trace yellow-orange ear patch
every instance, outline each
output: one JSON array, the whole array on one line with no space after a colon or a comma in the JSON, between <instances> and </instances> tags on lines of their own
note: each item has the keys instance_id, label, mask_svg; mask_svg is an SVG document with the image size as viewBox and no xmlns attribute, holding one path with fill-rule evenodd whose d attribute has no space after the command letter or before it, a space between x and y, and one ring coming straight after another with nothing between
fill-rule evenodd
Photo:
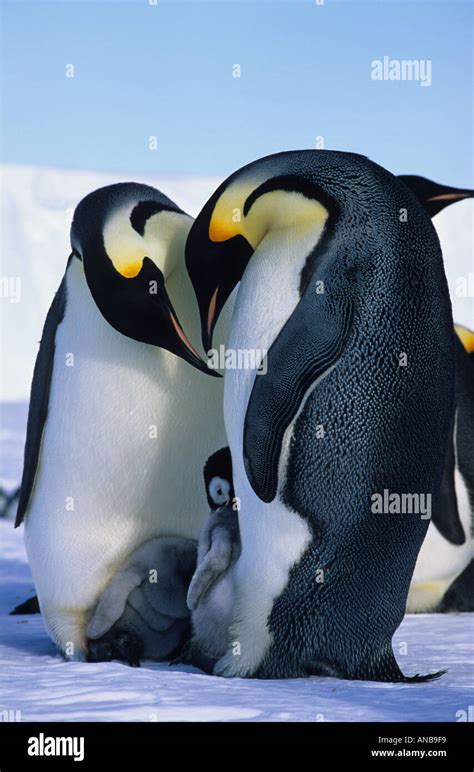
<instances>
[{"instance_id":1,"label":"yellow-orange ear patch","mask_svg":"<svg viewBox=\"0 0 474 772\"><path fill-rule=\"evenodd\" d=\"M459 325L455 325L455 330L458 337L462 343L465 349L469 353L474 352L474 332L463 326Z\"/></svg>"},{"instance_id":2,"label":"yellow-orange ear patch","mask_svg":"<svg viewBox=\"0 0 474 772\"><path fill-rule=\"evenodd\" d=\"M125 278L132 278L136 277L139 273L142 267L143 262L143 258L141 257L136 260L128 262L118 262L112 261L116 270Z\"/></svg>"},{"instance_id":3,"label":"yellow-orange ear patch","mask_svg":"<svg viewBox=\"0 0 474 772\"><path fill-rule=\"evenodd\" d=\"M315 229L321 233L329 213L322 204L315 199L305 197L301 192L277 189L266 192L256 199L247 215L243 214L248 197L258 188L263 180L257 179L248 179L242 182L231 184L222 194L215 205L209 225L209 239L214 242L222 242L241 234L254 250L269 231L288 228Z\"/></svg>"},{"instance_id":4,"label":"yellow-orange ear patch","mask_svg":"<svg viewBox=\"0 0 474 772\"><path fill-rule=\"evenodd\" d=\"M220 242L225 241L240 233L239 223L234 223L230 221L226 221L214 216L211 221L209 228L209 237L212 242Z\"/></svg>"}]
</instances>

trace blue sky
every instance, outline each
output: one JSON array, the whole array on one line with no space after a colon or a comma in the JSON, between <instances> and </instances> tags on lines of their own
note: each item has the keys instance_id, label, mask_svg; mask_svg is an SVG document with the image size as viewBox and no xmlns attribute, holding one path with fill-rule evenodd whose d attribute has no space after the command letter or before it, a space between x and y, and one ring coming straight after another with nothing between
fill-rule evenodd
<instances>
[{"instance_id":1,"label":"blue sky","mask_svg":"<svg viewBox=\"0 0 474 772\"><path fill-rule=\"evenodd\" d=\"M378 2L325 0L322 7L312 0L234 2L226 0L184 2L159 0L156 6L145 0L112 1L66 0L25 2L2 0L1 157L4 162L103 170L119 173L217 175L222 177L254 158L281 150L314 146L316 136L323 136L326 148L359 151L397 173L419 173L450 184L468 185L473 183L472 54L472 3L459 0ZM372 81L371 61L385 57L432 60L432 86L424 87L418 82ZM148 149L149 136L158 137L158 150ZM74 64L74 78L65 78L66 64ZM232 77L232 65L241 65L241 78Z\"/></svg>"}]
</instances>

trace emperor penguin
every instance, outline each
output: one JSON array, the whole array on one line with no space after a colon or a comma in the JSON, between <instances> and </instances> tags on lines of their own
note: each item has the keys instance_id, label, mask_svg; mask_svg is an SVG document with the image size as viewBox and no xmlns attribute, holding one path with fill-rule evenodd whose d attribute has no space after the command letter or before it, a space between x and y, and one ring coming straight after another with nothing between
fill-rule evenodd
<instances>
[{"instance_id":1,"label":"emperor penguin","mask_svg":"<svg viewBox=\"0 0 474 772\"><path fill-rule=\"evenodd\" d=\"M82 661L88 657L87 624L104 588L133 552L150 539L167 536L195 539L201 526L206 501L201 485L202 459L225 442L224 422L217 408L209 422L209 406L222 404L223 382L202 361L184 331L182 323L196 343L199 337L199 316L184 260L184 244L193 220L166 196L152 187L137 183L119 183L91 192L76 206L71 229L72 250L63 279L47 315L33 376L22 481L16 527L25 519L25 543L41 610L50 635L64 656Z\"/></svg>"},{"instance_id":2,"label":"emperor penguin","mask_svg":"<svg viewBox=\"0 0 474 772\"><path fill-rule=\"evenodd\" d=\"M241 551L237 503L234 494L230 448L226 447L213 454L206 463L204 470L204 478L210 513L202 527L198 542L197 563L187 594L187 604L192 614L192 638L184 649L178 661L195 665L210 673L216 662L226 651L229 626L232 620L234 601L234 581L233 570Z\"/></svg>"},{"instance_id":3,"label":"emperor penguin","mask_svg":"<svg viewBox=\"0 0 474 772\"><path fill-rule=\"evenodd\" d=\"M470 450L474 431L474 354L474 333L461 325L455 325L456 338L455 349L456 376L455 383L455 412L441 488L435 500L430 524L418 558L408 598L407 612L454 611L474 611L474 566L473 559L474 509L474 453ZM437 215L450 205L474 197L474 189L454 187L415 175L400 175L400 179L409 187L432 218L437 222ZM471 249L472 234L466 233L467 240L471 236L467 249ZM445 229L440 234L442 246ZM447 232L452 234L454 226L450 226Z\"/></svg>"},{"instance_id":4,"label":"emperor penguin","mask_svg":"<svg viewBox=\"0 0 474 772\"><path fill-rule=\"evenodd\" d=\"M407 602L407 612L454 611L474 611L474 449L473 445L474 429L474 332L456 324L456 342L455 410L452 429L440 491L435 499L430 526L418 557Z\"/></svg>"},{"instance_id":5,"label":"emperor penguin","mask_svg":"<svg viewBox=\"0 0 474 772\"><path fill-rule=\"evenodd\" d=\"M427 212L432 218L448 206L457 202L474 197L474 190L467 188L458 188L435 182L427 178L416 175L399 175L399 179L408 187L418 199Z\"/></svg>"},{"instance_id":6,"label":"emperor penguin","mask_svg":"<svg viewBox=\"0 0 474 772\"><path fill-rule=\"evenodd\" d=\"M362 156L343 152L302 150L276 154L251 163L230 176L211 196L192 226L186 242L186 261L200 307L204 348L211 347L214 325L233 288L240 282L233 311L228 347L234 351L258 350L266 364L225 370L224 413L236 495L240 502L239 520L242 551L234 570L236 599L227 650L214 669L216 675L282 679L323 673L343 678L388 681L420 681L440 674L404 676L394 656L391 638L402 620L414 567L428 524L428 503L440 486L453 412L454 362L453 319L439 242L428 214L406 186L386 170ZM396 504L387 508L385 495Z\"/></svg>"}]
</instances>

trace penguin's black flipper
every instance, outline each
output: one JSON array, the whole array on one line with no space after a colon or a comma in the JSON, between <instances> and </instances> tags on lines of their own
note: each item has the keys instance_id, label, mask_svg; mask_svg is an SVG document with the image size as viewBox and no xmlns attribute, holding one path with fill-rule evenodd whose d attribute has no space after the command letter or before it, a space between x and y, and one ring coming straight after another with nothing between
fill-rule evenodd
<instances>
[{"instance_id":1,"label":"penguin's black flipper","mask_svg":"<svg viewBox=\"0 0 474 772\"><path fill-rule=\"evenodd\" d=\"M244 427L244 459L247 475L253 489L262 501L269 502L275 498L278 482L278 468L284 433L296 415L309 388L336 364L342 353L352 327L353 311L353 300L347 295L336 298L330 293L316 294L314 282L310 282L295 310L274 341L267 355L267 371L264 376L257 374L248 404Z\"/></svg>"},{"instance_id":2,"label":"penguin's black flipper","mask_svg":"<svg viewBox=\"0 0 474 772\"><path fill-rule=\"evenodd\" d=\"M33 596L17 606L10 612L10 615L29 615L34 614L41 613L37 596Z\"/></svg>"},{"instance_id":3,"label":"penguin's black flipper","mask_svg":"<svg viewBox=\"0 0 474 772\"><path fill-rule=\"evenodd\" d=\"M437 495L434 500L432 517L432 521L442 536L451 543L455 545L461 545L465 543L465 536L463 527L458 510L457 499L455 484L455 466L454 435L452 433L450 438L442 481Z\"/></svg>"},{"instance_id":4,"label":"penguin's black flipper","mask_svg":"<svg viewBox=\"0 0 474 772\"><path fill-rule=\"evenodd\" d=\"M25 445L23 469L18 506L15 523L15 528L19 526L23 520L28 505L31 492L33 488L39 457L43 431L48 411L50 386L53 368L56 332L63 319L66 303L66 281L64 277L50 306L45 322L39 350L34 369L28 415L26 443Z\"/></svg>"},{"instance_id":5,"label":"penguin's black flipper","mask_svg":"<svg viewBox=\"0 0 474 772\"><path fill-rule=\"evenodd\" d=\"M461 189L436 183L424 177L413 175L399 175L398 177L413 193L432 218L446 207L461 200L474 197L474 190L468 189Z\"/></svg>"}]
</instances>

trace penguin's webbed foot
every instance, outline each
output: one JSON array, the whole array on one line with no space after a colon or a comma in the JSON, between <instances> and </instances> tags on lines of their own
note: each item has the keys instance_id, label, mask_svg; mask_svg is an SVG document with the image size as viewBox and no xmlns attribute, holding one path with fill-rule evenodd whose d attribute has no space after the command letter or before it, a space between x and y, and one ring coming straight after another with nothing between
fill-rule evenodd
<instances>
[{"instance_id":1,"label":"penguin's webbed foot","mask_svg":"<svg viewBox=\"0 0 474 772\"><path fill-rule=\"evenodd\" d=\"M137 636L125 631L116 631L108 633L101 638L96 640L90 639L88 641L87 662L97 662L118 660L123 661L132 667L140 667L140 662L143 655L143 645L141 640Z\"/></svg>"},{"instance_id":2,"label":"penguin's webbed foot","mask_svg":"<svg viewBox=\"0 0 474 772\"><path fill-rule=\"evenodd\" d=\"M188 640L183 646L177 656L169 662L170 666L182 664L186 665L190 665L197 668L210 675L212 675L217 660L216 658L212 658L202 652L193 642Z\"/></svg>"},{"instance_id":3,"label":"penguin's webbed foot","mask_svg":"<svg viewBox=\"0 0 474 772\"><path fill-rule=\"evenodd\" d=\"M187 639L179 649L175 656L171 658L169 662L169 666L172 666L182 664L189 664L189 657L191 646L191 640Z\"/></svg>"}]
</instances>

